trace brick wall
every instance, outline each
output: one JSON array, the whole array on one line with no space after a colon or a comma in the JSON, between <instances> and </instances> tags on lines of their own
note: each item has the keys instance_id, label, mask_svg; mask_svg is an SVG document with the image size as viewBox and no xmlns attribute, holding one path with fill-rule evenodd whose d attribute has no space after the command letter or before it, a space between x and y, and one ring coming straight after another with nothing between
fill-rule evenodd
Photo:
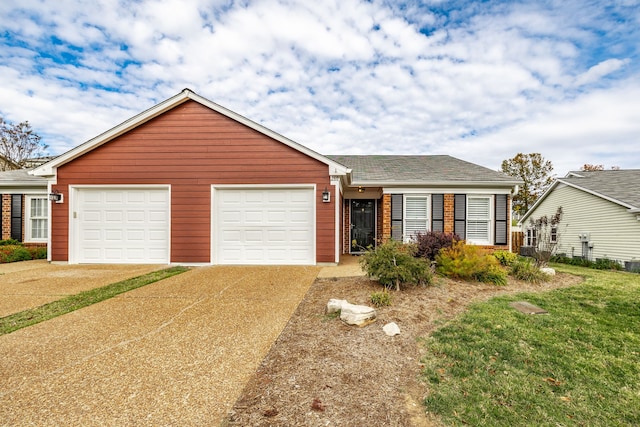
<instances>
[{"instance_id":1,"label":"brick wall","mask_svg":"<svg viewBox=\"0 0 640 427\"><path fill-rule=\"evenodd\" d=\"M11 194L1 194L1 205L2 225L2 229L0 235L0 240L9 239L11 234Z\"/></svg>"},{"instance_id":2,"label":"brick wall","mask_svg":"<svg viewBox=\"0 0 640 427\"><path fill-rule=\"evenodd\" d=\"M381 219L382 223L381 227L380 240L382 243L391 237L391 194L383 194L381 202Z\"/></svg>"},{"instance_id":3,"label":"brick wall","mask_svg":"<svg viewBox=\"0 0 640 427\"><path fill-rule=\"evenodd\" d=\"M444 233L454 233L454 194L444 194Z\"/></svg>"}]
</instances>

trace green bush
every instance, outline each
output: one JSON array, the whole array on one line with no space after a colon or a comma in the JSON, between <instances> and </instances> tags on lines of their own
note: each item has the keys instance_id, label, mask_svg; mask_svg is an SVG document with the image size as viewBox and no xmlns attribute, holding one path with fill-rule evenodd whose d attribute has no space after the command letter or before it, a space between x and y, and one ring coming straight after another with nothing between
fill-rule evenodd
<instances>
[{"instance_id":1,"label":"green bush","mask_svg":"<svg viewBox=\"0 0 640 427\"><path fill-rule=\"evenodd\" d=\"M562 253L561 255L556 255L551 258L552 262L560 263L589 268L595 269L606 270L622 270L623 266L615 260L604 258L598 259L594 262L580 257L568 257Z\"/></svg>"},{"instance_id":2,"label":"green bush","mask_svg":"<svg viewBox=\"0 0 640 427\"><path fill-rule=\"evenodd\" d=\"M549 280L549 275L541 271L539 267L529 258L520 258L510 266L510 274L516 279L535 284L544 282Z\"/></svg>"},{"instance_id":3,"label":"green bush","mask_svg":"<svg viewBox=\"0 0 640 427\"><path fill-rule=\"evenodd\" d=\"M482 272L478 275L477 280L486 283L492 283L496 285L503 286L507 286L507 280L508 274L503 268L498 265L490 265L486 271Z\"/></svg>"},{"instance_id":4,"label":"green bush","mask_svg":"<svg viewBox=\"0 0 640 427\"><path fill-rule=\"evenodd\" d=\"M415 257L417 248L415 244L404 244L395 240L390 240L373 249L367 250L360 260L363 269L369 277L377 279L380 283L386 287L395 286L396 290L399 290L401 284L430 284L432 279L429 263L424 259Z\"/></svg>"},{"instance_id":5,"label":"green bush","mask_svg":"<svg viewBox=\"0 0 640 427\"><path fill-rule=\"evenodd\" d=\"M498 250L494 251L492 255L499 261L501 265L509 267L518 260L518 255L512 252L504 250Z\"/></svg>"},{"instance_id":6,"label":"green bush","mask_svg":"<svg viewBox=\"0 0 640 427\"><path fill-rule=\"evenodd\" d=\"M506 274L501 268L497 259L478 246L468 245L463 241L459 241L454 243L452 247L448 248L443 248L436 257L437 267L438 273L448 277L466 280L480 281L489 283L506 284Z\"/></svg>"},{"instance_id":7,"label":"green bush","mask_svg":"<svg viewBox=\"0 0 640 427\"><path fill-rule=\"evenodd\" d=\"M0 246L20 246L21 244L18 240L12 239L6 239L4 240L0 240Z\"/></svg>"},{"instance_id":8,"label":"green bush","mask_svg":"<svg viewBox=\"0 0 640 427\"><path fill-rule=\"evenodd\" d=\"M374 306L379 307L390 306L392 302L392 298L390 293L386 290L373 292L371 295L371 302Z\"/></svg>"},{"instance_id":9,"label":"green bush","mask_svg":"<svg viewBox=\"0 0 640 427\"><path fill-rule=\"evenodd\" d=\"M29 248L30 254L31 252L32 259L46 259L47 257L47 248L43 247L32 247L34 248Z\"/></svg>"},{"instance_id":10,"label":"green bush","mask_svg":"<svg viewBox=\"0 0 640 427\"><path fill-rule=\"evenodd\" d=\"M8 263L28 260L32 260L32 255L28 249L21 246L11 247L13 246L6 246L13 249L7 252L3 253L3 258L2 262Z\"/></svg>"}]
</instances>

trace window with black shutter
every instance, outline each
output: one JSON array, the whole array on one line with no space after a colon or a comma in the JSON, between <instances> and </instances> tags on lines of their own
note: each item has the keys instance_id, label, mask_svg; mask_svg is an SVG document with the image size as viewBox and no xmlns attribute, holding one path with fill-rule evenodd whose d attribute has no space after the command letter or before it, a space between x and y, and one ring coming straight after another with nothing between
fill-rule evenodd
<instances>
[{"instance_id":1,"label":"window with black shutter","mask_svg":"<svg viewBox=\"0 0 640 427\"><path fill-rule=\"evenodd\" d=\"M22 241L22 195L17 195L13 194L11 198L11 239Z\"/></svg>"},{"instance_id":2,"label":"window with black shutter","mask_svg":"<svg viewBox=\"0 0 640 427\"><path fill-rule=\"evenodd\" d=\"M498 194L500 195L495 195L495 238L494 245L508 245L508 210L507 195Z\"/></svg>"},{"instance_id":3,"label":"window with black shutter","mask_svg":"<svg viewBox=\"0 0 640 427\"><path fill-rule=\"evenodd\" d=\"M444 194L434 194L431 196L432 204L432 215L431 230L433 231L444 232Z\"/></svg>"},{"instance_id":4,"label":"window with black shutter","mask_svg":"<svg viewBox=\"0 0 640 427\"><path fill-rule=\"evenodd\" d=\"M466 239L466 194L455 194L454 197L454 233L458 235L462 239Z\"/></svg>"},{"instance_id":5,"label":"window with black shutter","mask_svg":"<svg viewBox=\"0 0 640 427\"><path fill-rule=\"evenodd\" d=\"M391 194L391 238L394 240L402 241L403 237L403 194Z\"/></svg>"}]
</instances>

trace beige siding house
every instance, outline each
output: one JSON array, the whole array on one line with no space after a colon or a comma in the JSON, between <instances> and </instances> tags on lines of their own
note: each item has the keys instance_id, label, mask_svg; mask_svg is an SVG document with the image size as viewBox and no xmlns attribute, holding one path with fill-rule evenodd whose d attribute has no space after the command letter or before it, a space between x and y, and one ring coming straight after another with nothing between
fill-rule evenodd
<instances>
[{"instance_id":1,"label":"beige siding house","mask_svg":"<svg viewBox=\"0 0 640 427\"><path fill-rule=\"evenodd\" d=\"M557 179L522 219L520 223L526 234L531 219L554 215L558 207L562 207L563 215L557 231L557 253L563 253L570 257L582 257L592 260L603 258L616 260L622 263L632 261L640 261L640 170L606 170L608 171L570 172L566 177ZM531 233L525 241L525 245L530 244Z\"/></svg>"}]
</instances>

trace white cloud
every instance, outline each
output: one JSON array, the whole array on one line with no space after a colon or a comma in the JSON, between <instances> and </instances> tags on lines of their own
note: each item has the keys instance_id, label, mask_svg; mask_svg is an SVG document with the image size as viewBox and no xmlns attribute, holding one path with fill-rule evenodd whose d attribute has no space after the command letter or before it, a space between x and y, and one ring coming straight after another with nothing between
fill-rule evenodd
<instances>
[{"instance_id":1,"label":"white cloud","mask_svg":"<svg viewBox=\"0 0 640 427\"><path fill-rule=\"evenodd\" d=\"M13 33L18 42L6 40L0 51L0 112L14 122L28 119L58 153L81 143L187 87L206 97L322 153L447 153L496 168L500 161L522 151L540 151L558 166L574 168L583 163L606 163L596 158L613 139L621 146L620 166L631 166L639 111L638 80L638 64L628 60L638 46L637 11L621 10L631 23L620 27L603 17L601 7L570 0L548 4L500 2L469 3L445 16L437 11L450 5L446 2L394 4L348 0L317 1L265 0L259 2L122 0L113 8L110 1L50 2L23 0L18 4L0 4L0 26ZM602 48L604 34L618 34L620 39L606 40L612 51ZM66 53L78 58L66 63L60 59ZM67 44L53 47L52 35ZM573 161L577 151L590 158ZM615 153L605 153L613 163ZM428 37L419 31L427 27Z\"/></svg>"},{"instance_id":2,"label":"white cloud","mask_svg":"<svg viewBox=\"0 0 640 427\"><path fill-rule=\"evenodd\" d=\"M596 82L601 79L601 78L618 70L631 61L628 59L621 60L617 59L608 59L603 61L592 67L586 72L577 76L575 82L576 86L580 86Z\"/></svg>"}]
</instances>

